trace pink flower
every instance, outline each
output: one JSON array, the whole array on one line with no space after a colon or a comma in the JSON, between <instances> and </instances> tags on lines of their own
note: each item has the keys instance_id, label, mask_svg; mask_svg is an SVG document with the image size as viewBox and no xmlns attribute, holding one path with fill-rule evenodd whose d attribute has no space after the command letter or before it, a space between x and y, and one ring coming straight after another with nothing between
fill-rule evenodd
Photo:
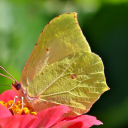
<instances>
[{"instance_id":1,"label":"pink flower","mask_svg":"<svg viewBox=\"0 0 128 128\"><path fill-rule=\"evenodd\" d=\"M48 128L84 128L88 128L94 125L99 125L103 123L95 118L97 117L95 117L87 115L82 115L71 117L62 117L64 114L69 112L70 110L70 108L66 106L60 105L61 106L57 106L43 110L36 115L36 116L28 114L20 115L13 115L7 108L0 104L0 128L11 128L9 127L18 128L43 128L41 127ZM8 102L9 100L13 100L15 95L16 95L13 90L9 90L4 92L0 95L0 101Z\"/></svg>"}]
</instances>

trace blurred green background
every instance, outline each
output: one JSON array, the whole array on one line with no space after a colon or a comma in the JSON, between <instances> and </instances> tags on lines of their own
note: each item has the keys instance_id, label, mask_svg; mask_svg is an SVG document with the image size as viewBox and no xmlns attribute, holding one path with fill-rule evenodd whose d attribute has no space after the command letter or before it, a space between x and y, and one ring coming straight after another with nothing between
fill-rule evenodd
<instances>
[{"instance_id":1,"label":"blurred green background","mask_svg":"<svg viewBox=\"0 0 128 128\"><path fill-rule=\"evenodd\" d=\"M20 76L25 63L31 52L37 40L40 33L44 27L50 20L59 15L63 13L72 12L78 12L78 20L84 34L90 45L93 52L99 55L102 59L105 67L105 71L106 79L108 85L111 89L103 94L100 99L93 106L88 114L95 116L104 123L104 125L98 126L93 126L93 128L97 127L100 128L128 128L128 87L127 76L128 70L127 66L128 62L127 58L128 54L128 0L36 0L38 1L30 0L0 0L0 65L2 66L9 72L20 82ZM0 84L10 85L13 82L9 80L0 76ZM0 86L0 93L9 88L5 86ZM5 74L1 69L0 72Z\"/></svg>"}]
</instances>

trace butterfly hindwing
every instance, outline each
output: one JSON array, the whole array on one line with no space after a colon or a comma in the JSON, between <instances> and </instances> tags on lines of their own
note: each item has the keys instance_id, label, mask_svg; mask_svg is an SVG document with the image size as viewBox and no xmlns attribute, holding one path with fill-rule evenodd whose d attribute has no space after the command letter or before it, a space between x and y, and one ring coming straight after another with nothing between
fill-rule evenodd
<instances>
[{"instance_id":1,"label":"butterfly hindwing","mask_svg":"<svg viewBox=\"0 0 128 128\"><path fill-rule=\"evenodd\" d=\"M63 59L47 66L46 67L40 75L39 77L36 77L31 86L28 86L28 94L32 97L36 97L39 93L40 100L43 105L43 102L47 102L48 104L53 103L53 106L58 105L65 105L70 106L73 112L77 114L81 114L87 112L95 101L97 100L104 91L108 90L108 88L105 81L103 65L101 59L97 55L93 53L85 52L81 51L70 55ZM41 109L44 107L42 106L46 107L47 106L42 105Z\"/></svg>"}]
</instances>

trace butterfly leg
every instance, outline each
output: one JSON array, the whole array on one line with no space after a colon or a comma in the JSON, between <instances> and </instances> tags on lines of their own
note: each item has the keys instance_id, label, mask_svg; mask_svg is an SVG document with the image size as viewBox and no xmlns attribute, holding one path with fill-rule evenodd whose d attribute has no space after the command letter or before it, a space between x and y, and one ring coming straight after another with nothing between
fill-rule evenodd
<instances>
[{"instance_id":1,"label":"butterfly leg","mask_svg":"<svg viewBox=\"0 0 128 128\"><path fill-rule=\"evenodd\" d=\"M22 105L21 111L22 111L24 104L23 103L23 99L25 98L16 96L15 95L14 100L13 104L7 109L11 109L9 108L13 107L14 103L15 103L16 99L21 99Z\"/></svg>"}]
</instances>

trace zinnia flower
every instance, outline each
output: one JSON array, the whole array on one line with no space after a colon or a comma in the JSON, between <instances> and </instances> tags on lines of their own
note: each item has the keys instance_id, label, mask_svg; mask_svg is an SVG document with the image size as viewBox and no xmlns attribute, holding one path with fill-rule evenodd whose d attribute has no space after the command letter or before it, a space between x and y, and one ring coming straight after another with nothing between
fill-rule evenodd
<instances>
[{"instance_id":1,"label":"zinnia flower","mask_svg":"<svg viewBox=\"0 0 128 128\"><path fill-rule=\"evenodd\" d=\"M15 105L12 106L12 110L9 106L11 106L12 102L12 101L17 94L12 90L7 90L0 95L0 128L88 128L94 125L99 125L103 123L95 118L97 117L86 115L82 115L70 117L63 117L64 114L69 112L70 110L70 108L66 106L63 105L57 106L43 110L42 111L37 113L30 109L30 110L24 107L22 111L18 109L18 105L19 107L21 105L20 101L17 101Z\"/></svg>"}]
</instances>

